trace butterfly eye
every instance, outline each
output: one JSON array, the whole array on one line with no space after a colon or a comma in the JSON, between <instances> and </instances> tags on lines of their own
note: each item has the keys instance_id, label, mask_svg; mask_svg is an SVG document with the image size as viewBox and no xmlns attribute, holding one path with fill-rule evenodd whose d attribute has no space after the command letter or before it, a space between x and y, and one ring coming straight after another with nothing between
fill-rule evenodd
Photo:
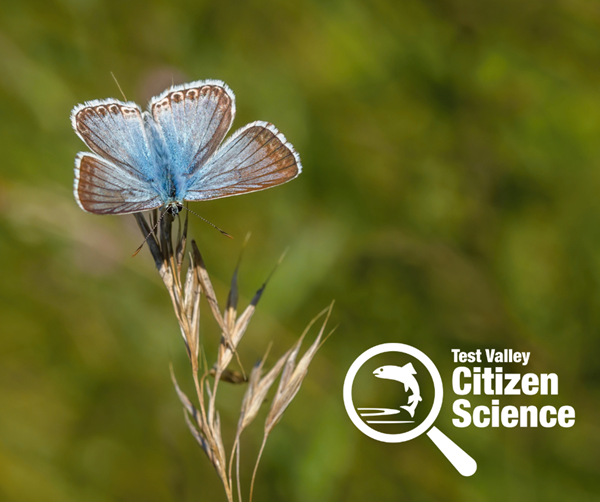
<instances>
[{"instance_id":1,"label":"butterfly eye","mask_svg":"<svg viewBox=\"0 0 600 502\"><path fill-rule=\"evenodd\" d=\"M179 203L174 203L176 204L172 204L167 207L167 212L172 215L174 216L181 212L183 208L183 205Z\"/></svg>"}]
</instances>

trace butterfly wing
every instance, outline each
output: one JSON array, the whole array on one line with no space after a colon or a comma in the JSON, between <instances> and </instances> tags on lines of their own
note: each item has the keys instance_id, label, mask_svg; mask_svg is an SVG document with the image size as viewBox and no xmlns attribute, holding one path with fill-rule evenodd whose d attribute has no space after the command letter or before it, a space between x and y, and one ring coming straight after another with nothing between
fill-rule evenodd
<instances>
[{"instance_id":1,"label":"butterfly wing","mask_svg":"<svg viewBox=\"0 0 600 502\"><path fill-rule=\"evenodd\" d=\"M74 195L80 207L86 211L99 214L125 214L155 208L161 205L159 194L152 185L153 178L159 175L156 171L154 156L147 133L142 112L135 103L125 103L114 100L94 101L75 107L71 115L73 127L77 134L95 154L79 153L75 163L75 172Z\"/></svg>"},{"instance_id":2,"label":"butterfly wing","mask_svg":"<svg viewBox=\"0 0 600 502\"><path fill-rule=\"evenodd\" d=\"M151 100L149 105L150 113L161 132L167 149L174 174L186 177L203 166L216 150L231 127L235 113L235 96L226 84L217 80L204 80L173 87Z\"/></svg>"},{"instance_id":3,"label":"butterfly wing","mask_svg":"<svg viewBox=\"0 0 600 502\"><path fill-rule=\"evenodd\" d=\"M75 167L74 196L79 206L85 211L97 214L126 214L153 209L162 205L160 198L146 183L141 183L139 179L131 175L125 170L94 154L86 153L79 153L76 158Z\"/></svg>"},{"instance_id":4,"label":"butterfly wing","mask_svg":"<svg viewBox=\"0 0 600 502\"><path fill-rule=\"evenodd\" d=\"M287 139L272 124L258 121L247 125L232 135L206 164L196 171L189 181L184 199L192 201L207 200L230 196L266 189L286 182L298 176L301 171L301 164L299 156Z\"/></svg>"}]
</instances>

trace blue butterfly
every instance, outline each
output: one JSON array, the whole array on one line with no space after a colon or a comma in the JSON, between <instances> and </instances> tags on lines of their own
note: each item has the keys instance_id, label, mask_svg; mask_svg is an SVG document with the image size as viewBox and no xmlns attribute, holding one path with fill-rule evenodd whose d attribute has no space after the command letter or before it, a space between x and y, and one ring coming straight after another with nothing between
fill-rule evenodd
<instances>
[{"instance_id":1,"label":"blue butterfly","mask_svg":"<svg viewBox=\"0 0 600 502\"><path fill-rule=\"evenodd\" d=\"M71 114L72 127L93 153L79 152L75 162L74 196L82 210L98 214L128 214L162 207L176 215L181 210L183 201L203 201L266 189L291 180L301 172L300 158L294 148L272 124L259 121L251 123L240 129L221 145L232 124L235 114L235 95L225 83L217 80L205 80L172 87L150 100L147 112L143 112L137 104L112 99L91 101L75 107Z\"/></svg>"}]
</instances>

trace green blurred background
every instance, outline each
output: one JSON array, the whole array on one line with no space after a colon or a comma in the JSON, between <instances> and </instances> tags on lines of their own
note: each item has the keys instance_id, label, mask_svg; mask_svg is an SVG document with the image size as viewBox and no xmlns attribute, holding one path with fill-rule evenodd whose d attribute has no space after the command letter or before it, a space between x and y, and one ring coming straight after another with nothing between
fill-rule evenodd
<instances>
[{"instance_id":1,"label":"green blurred background","mask_svg":"<svg viewBox=\"0 0 600 502\"><path fill-rule=\"evenodd\" d=\"M101 217L82 212L72 199L73 159L85 147L70 128L69 112L77 102L121 96L109 72L114 72L128 98L142 104L171 84L207 78L225 80L237 95L236 129L253 120L271 120L301 154L305 172L293 182L273 190L191 206L236 237L232 242L198 220L191 221L191 233L198 241L222 302L246 232L252 232L239 278L244 305L288 246L291 250L270 283L239 352L249 368L273 340L273 354L283 353L315 314L336 298L333 322L340 327L316 357L300 393L269 440L258 475L255 501L600 501L599 355L600 336L600 3L582 1L371 0L208 2L43 0L2 3L0 21L0 501L225 501L219 479L187 430L167 369L171 361L183 387L190 390L189 368L170 302L147 251L130 258L141 239L132 217ZM446 379L446 402L436 424L479 461L479 470L473 478L461 478L425 436L399 446L378 443L362 435L346 417L341 398L342 378L353 360L368 347L393 340L413 344L428 353ZM518 371L556 372L560 379L560 395L501 400L503 404L574 405L578 417L573 429L456 429L452 426L451 349L488 348L532 351L530 365ZM261 418L244 434L242 470L245 490L261 438ZM227 387L220 396L226 438L235 426L242 388ZM218 332L205 303L201 328L208 352L214 353ZM471 401L489 405L489 396Z\"/></svg>"}]
</instances>

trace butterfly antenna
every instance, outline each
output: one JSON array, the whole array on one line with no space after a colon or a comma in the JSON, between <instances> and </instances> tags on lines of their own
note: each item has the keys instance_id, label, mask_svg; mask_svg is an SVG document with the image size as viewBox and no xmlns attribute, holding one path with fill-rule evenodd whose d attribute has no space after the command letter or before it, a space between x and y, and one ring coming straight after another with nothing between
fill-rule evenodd
<instances>
[{"instance_id":1,"label":"butterfly antenna","mask_svg":"<svg viewBox=\"0 0 600 502\"><path fill-rule=\"evenodd\" d=\"M151 230L137 249L132 256L132 258L136 256L141 250L148 239L154 232L160 223L166 213L167 213L168 209L165 209L165 210L161 215L160 217Z\"/></svg>"},{"instance_id":2,"label":"butterfly antenna","mask_svg":"<svg viewBox=\"0 0 600 502\"><path fill-rule=\"evenodd\" d=\"M111 71L110 73L114 80L123 97L126 102L127 100L127 99L122 89L115 76L113 72Z\"/></svg>"},{"instance_id":3,"label":"butterfly antenna","mask_svg":"<svg viewBox=\"0 0 600 502\"><path fill-rule=\"evenodd\" d=\"M233 237L229 234L223 230L218 227L214 224L208 220L199 215L185 206L181 206L189 212L202 220L207 223L227 237L231 239L233 239Z\"/></svg>"}]
</instances>

